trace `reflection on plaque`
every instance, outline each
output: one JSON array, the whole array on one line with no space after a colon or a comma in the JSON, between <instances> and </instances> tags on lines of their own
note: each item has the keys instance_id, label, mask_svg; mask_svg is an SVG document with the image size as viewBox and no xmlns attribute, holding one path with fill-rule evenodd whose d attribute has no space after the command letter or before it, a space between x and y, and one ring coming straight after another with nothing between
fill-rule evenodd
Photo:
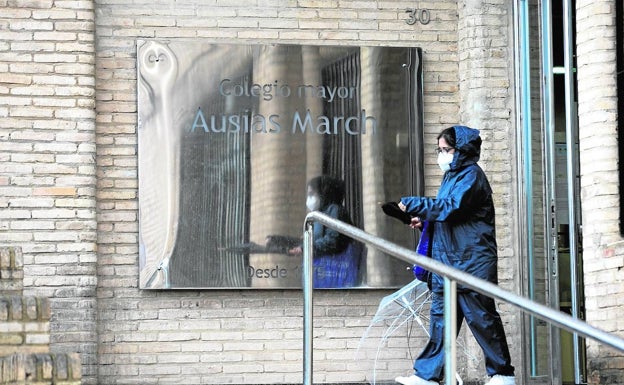
<instances>
[{"instance_id":1,"label":"reflection on plaque","mask_svg":"<svg viewBox=\"0 0 624 385\"><path fill-rule=\"evenodd\" d=\"M344 197L340 203L354 225L366 231L411 248L416 235L409 228L385 216L377 204L422 192L422 81L420 48L376 47L216 44L199 41L149 41L138 41L138 116L140 288L147 289L221 288L301 288L301 257L287 252L301 243L309 180L322 175L341 182ZM400 286L413 279L405 264L368 246L357 251L357 280L339 287L375 288Z\"/></svg>"}]
</instances>

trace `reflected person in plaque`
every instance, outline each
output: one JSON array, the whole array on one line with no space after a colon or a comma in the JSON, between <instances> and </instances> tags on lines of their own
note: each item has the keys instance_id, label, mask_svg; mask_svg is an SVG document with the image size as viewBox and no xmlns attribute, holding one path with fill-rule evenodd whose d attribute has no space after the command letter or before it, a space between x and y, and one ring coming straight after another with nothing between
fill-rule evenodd
<instances>
[{"instance_id":1,"label":"reflected person in plaque","mask_svg":"<svg viewBox=\"0 0 624 385\"><path fill-rule=\"evenodd\" d=\"M485 174L478 164L482 140L478 130L463 126L453 126L442 131L438 136L438 164L444 173L442 182L436 198L415 196L403 197L398 204L399 208L412 217L410 227L419 228L422 220L434 225L431 240L431 258L493 283L498 284L497 247L495 229L495 214L491 187ZM481 348L485 357L486 372L490 379L486 385L515 385L514 369L512 365L504 328L493 299L469 288L457 285L457 332L464 319ZM443 379L445 358L444 341L444 284L442 275L432 274L431 281L433 295L430 313L430 336L428 342L413 364L414 374L407 377L396 377L397 382L406 385L436 385Z\"/></svg>"},{"instance_id":2,"label":"reflected person in plaque","mask_svg":"<svg viewBox=\"0 0 624 385\"><path fill-rule=\"evenodd\" d=\"M360 261L363 250L363 245L347 236L340 233L319 223L315 222L313 226L313 250L314 254L313 267L313 288L341 288L358 286L359 270ZM345 185L342 180L324 175L311 179L307 184L307 194L306 205L309 211L317 211L349 224L353 224L350 215L343 203L345 196ZM288 255L301 256L303 252L302 244L288 250Z\"/></svg>"}]
</instances>

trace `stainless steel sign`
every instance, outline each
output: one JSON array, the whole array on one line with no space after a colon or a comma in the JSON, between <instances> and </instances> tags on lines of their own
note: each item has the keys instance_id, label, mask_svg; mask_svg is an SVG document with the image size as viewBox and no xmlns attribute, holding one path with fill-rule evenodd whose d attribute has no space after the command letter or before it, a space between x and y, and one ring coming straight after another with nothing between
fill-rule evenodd
<instances>
[{"instance_id":1,"label":"stainless steel sign","mask_svg":"<svg viewBox=\"0 0 624 385\"><path fill-rule=\"evenodd\" d=\"M421 57L419 48L286 45L217 44L200 41L143 41L137 43L138 71L139 245L140 288L148 289L223 288L301 288L301 256L293 253L302 235L306 206L307 182L320 175L329 176L343 184L344 206L353 224L365 230L411 247L415 236L409 228L383 215L377 202L393 200L422 188L422 87ZM348 284L331 286L337 288L397 287L412 279L404 264L374 249L357 250L357 262L348 269L357 276Z\"/></svg>"}]
</instances>

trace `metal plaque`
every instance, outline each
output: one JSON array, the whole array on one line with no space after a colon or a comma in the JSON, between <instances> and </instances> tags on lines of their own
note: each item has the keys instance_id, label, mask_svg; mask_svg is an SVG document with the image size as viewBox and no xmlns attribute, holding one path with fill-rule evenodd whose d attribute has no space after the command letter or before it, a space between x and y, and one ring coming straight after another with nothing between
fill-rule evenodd
<instances>
[{"instance_id":1,"label":"metal plaque","mask_svg":"<svg viewBox=\"0 0 624 385\"><path fill-rule=\"evenodd\" d=\"M139 248L140 287L144 289L234 288L301 288L302 257L287 252L301 241L306 208L307 181L322 174L341 180L344 186L344 205L353 224L366 231L411 248L417 236L409 227L383 214L378 203L398 200L400 196L422 193L422 83L420 48L292 45L218 44L202 41L163 41L143 40L137 42L138 92ZM356 264L349 269L357 274L357 281L343 287L354 288L400 287L414 278L407 264L366 246L358 251Z\"/></svg>"}]
</instances>

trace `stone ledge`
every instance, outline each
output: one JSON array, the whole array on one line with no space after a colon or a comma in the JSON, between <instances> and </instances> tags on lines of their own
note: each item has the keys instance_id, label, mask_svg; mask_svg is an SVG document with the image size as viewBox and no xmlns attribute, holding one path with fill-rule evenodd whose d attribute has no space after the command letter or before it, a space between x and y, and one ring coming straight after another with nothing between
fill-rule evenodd
<instances>
[{"instance_id":1,"label":"stone ledge","mask_svg":"<svg viewBox=\"0 0 624 385\"><path fill-rule=\"evenodd\" d=\"M0 351L4 355L21 354L49 353L50 335L50 320L51 312L48 299L35 297L5 296L0 296Z\"/></svg>"},{"instance_id":2,"label":"stone ledge","mask_svg":"<svg viewBox=\"0 0 624 385\"><path fill-rule=\"evenodd\" d=\"M23 287L23 257L21 248L19 247L2 246L0 249L0 293L11 294L21 294Z\"/></svg>"},{"instance_id":3,"label":"stone ledge","mask_svg":"<svg viewBox=\"0 0 624 385\"><path fill-rule=\"evenodd\" d=\"M35 321L42 322L49 321L51 316L51 311L49 301L47 298L36 297L28 296L26 297L14 295L10 296L0 296L0 321L9 322L13 321L30 322Z\"/></svg>"},{"instance_id":4,"label":"stone ledge","mask_svg":"<svg viewBox=\"0 0 624 385\"><path fill-rule=\"evenodd\" d=\"M16 354L9 356L0 357L0 383L9 385L17 385L37 383L39 385L81 385L81 365L78 353L60 354L45 353L47 354Z\"/></svg>"}]
</instances>

